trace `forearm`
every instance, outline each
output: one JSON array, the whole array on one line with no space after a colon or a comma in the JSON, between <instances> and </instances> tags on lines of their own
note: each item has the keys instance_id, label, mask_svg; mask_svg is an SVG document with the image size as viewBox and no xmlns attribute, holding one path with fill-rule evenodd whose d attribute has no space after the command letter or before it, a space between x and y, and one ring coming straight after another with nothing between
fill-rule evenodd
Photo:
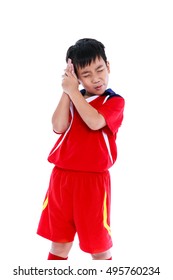
<instances>
[{"instance_id":1,"label":"forearm","mask_svg":"<svg viewBox=\"0 0 173 280\"><path fill-rule=\"evenodd\" d=\"M62 87L64 91L69 97L74 105L79 114L88 127L93 130L97 130L100 129L106 125L106 122L103 116L94 108L87 102L78 89L79 83L77 78L75 74L74 73L74 69L73 65L69 59L65 73L63 76L62 85Z\"/></svg>"},{"instance_id":2,"label":"forearm","mask_svg":"<svg viewBox=\"0 0 173 280\"><path fill-rule=\"evenodd\" d=\"M80 91L76 90L76 91L70 94L69 93L70 98L79 114L83 120L91 130L96 130L100 129L106 125L106 123L104 117L100 114L99 114L97 110L90 105L84 98L81 94Z\"/></svg>"},{"instance_id":3,"label":"forearm","mask_svg":"<svg viewBox=\"0 0 173 280\"><path fill-rule=\"evenodd\" d=\"M58 133L62 133L68 128L69 124L69 118L70 104L70 100L69 96L64 93L63 93L59 102L53 114L52 118L52 122L53 130L57 132Z\"/></svg>"}]
</instances>

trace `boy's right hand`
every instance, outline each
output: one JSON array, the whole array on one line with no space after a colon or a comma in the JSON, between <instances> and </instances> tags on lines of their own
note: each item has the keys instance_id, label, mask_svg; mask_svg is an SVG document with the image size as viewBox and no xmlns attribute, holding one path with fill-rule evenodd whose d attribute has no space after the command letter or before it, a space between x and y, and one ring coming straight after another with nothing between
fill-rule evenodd
<instances>
[{"instance_id":1,"label":"boy's right hand","mask_svg":"<svg viewBox=\"0 0 173 280\"><path fill-rule=\"evenodd\" d=\"M74 91L78 90L79 84L77 77L74 71L74 67L71 61L71 59L68 59L67 67L66 68L64 72L65 72L63 76L61 77L63 77L62 82L62 87L64 92L70 96L70 94Z\"/></svg>"},{"instance_id":2,"label":"boy's right hand","mask_svg":"<svg viewBox=\"0 0 173 280\"><path fill-rule=\"evenodd\" d=\"M73 63L72 65L72 60L70 58L68 59L67 68L64 70L67 71L65 70L69 71L77 78L75 73Z\"/></svg>"}]
</instances>

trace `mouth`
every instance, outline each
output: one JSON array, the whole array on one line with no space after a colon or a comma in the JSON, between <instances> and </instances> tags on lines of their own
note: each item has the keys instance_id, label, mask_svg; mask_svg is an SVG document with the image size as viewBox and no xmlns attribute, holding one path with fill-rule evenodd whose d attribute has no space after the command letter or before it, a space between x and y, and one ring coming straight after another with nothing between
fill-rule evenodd
<instances>
[{"instance_id":1,"label":"mouth","mask_svg":"<svg viewBox=\"0 0 173 280\"><path fill-rule=\"evenodd\" d=\"M96 87L95 86L95 90L99 91L100 90L102 89L103 85L101 85Z\"/></svg>"}]
</instances>

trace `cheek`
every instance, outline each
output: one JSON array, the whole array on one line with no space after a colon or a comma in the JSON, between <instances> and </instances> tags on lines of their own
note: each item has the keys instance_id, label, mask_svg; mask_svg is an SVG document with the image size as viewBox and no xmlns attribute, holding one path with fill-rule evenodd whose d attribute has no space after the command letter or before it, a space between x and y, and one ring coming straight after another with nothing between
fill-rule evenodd
<instances>
[{"instance_id":1,"label":"cheek","mask_svg":"<svg viewBox=\"0 0 173 280\"><path fill-rule=\"evenodd\" d=\"M109 76L108 72L105 76L105 80L108 81L109 80Z\"/></svg>"},{"instance_id":2,"label":"cheek","mask_svg":"<svg viewBox=\"0 0 173 280\"><path fill-rule=\"evenodd\" d=\"M90 86L88 85L90 84L89 80L85 79L81 79L80 82L80 84L84 87Z\"/></svg>"}]
</instances>

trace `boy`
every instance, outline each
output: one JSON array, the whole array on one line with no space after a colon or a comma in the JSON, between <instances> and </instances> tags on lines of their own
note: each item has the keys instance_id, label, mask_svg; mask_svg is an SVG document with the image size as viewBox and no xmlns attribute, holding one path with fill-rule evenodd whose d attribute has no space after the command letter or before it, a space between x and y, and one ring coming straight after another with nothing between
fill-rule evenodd
<instances>
[{"instance_id":1,"label":"boy","mask_svg":"<svg viewBox=\"0 0 173 280\"><path fill-rule=\"evenodd\" d=\"M54 164L49 186L45 199L37 233L53 242L48 256L48 260L66 260L71 249L75 234L78 234L81 249L86 252L91 254L93 260L111 260L112 258L110 249L112 244L110 225L110 197L111 193L110 184L110 177L108 169L114 164L117 156L116 144L115 142L118 129L122 123L124 106L124 99L115 93L111 89L107 89L110 67L106 57L104 44L94 39L85 38L78 41L68 49L66 57L67 65L62 81L62 86L63 92L58 105L52 117L53 130L57 133L61 135L48 156L48 161ZM79 92L79 84L84 88Z\"/></svg>"}]
</instances>

